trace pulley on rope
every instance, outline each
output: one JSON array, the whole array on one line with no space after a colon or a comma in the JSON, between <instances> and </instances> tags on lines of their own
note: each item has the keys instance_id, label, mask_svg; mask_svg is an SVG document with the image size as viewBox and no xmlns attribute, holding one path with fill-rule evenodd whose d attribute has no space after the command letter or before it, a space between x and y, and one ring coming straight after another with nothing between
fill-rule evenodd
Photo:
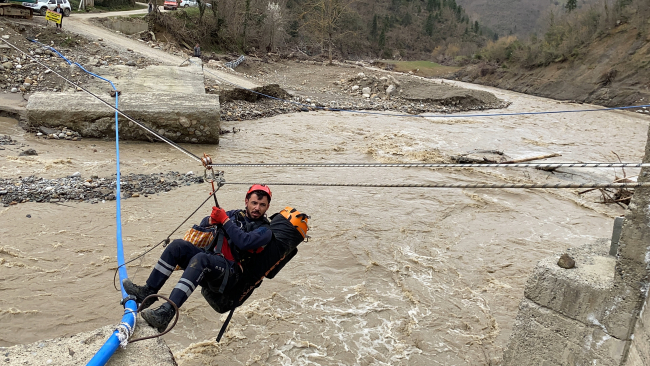
<instances>
[{"instance_id":1,"label":"pulley on rope","mask_svg":"<svg viewBox=\"0 0 650 366\"><path fill-rule=\"evenodd\" d=\"M216 207L220 207L216 198L216 191L220 188L225 184L224 172L214 170L212 166L212 160L210 156L203 152L203 158L202 156L201 161L204 167L204 179L210 183L211 183L212 189L211 195L214 197ZM217 183L217 187L215 190L215 181Z\"/></svg>"}]
</instances>

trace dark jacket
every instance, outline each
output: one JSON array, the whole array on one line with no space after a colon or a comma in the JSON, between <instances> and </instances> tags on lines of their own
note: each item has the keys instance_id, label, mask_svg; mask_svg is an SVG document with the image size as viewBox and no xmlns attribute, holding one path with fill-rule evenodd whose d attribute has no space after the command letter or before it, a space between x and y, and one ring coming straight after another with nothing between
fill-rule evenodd
<instances>
[{"instance_id":1,"label":"dark jacket","mask_svg":"<svg viewBox=\"0 0 650 366\"><path fill-rule=\"evenodd\" d=\"M231 251L237 260L245 256L245 252L262 248L269 244L272 238L272 234L269 221L264 217L254 220L245 215L245 210L233 210L225 212L231 220L225 223L223 227L228 238L228 243ZM200 227L210 227L209 215L200 222Z\"/></svg>"}]
</instances>

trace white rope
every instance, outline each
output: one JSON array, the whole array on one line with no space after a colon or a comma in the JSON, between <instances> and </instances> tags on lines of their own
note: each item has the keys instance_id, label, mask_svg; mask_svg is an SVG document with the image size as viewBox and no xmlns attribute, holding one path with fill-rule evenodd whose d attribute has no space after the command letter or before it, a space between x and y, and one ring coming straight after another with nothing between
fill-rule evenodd
<instances>
[{"instance_id":1,"label":"white rope","mask_svg":"<svg viewBox=\"0 0 650 366\"><path fill-rule=\"evenodd\" d=\"M120 323L116 329L118 333L117 336L121 348L125 349L128 344L129 339L133 333L135 326L136 319L134 316L134 327L132 328L128 323L124 322Z\"/></svg>"}]
</instances>

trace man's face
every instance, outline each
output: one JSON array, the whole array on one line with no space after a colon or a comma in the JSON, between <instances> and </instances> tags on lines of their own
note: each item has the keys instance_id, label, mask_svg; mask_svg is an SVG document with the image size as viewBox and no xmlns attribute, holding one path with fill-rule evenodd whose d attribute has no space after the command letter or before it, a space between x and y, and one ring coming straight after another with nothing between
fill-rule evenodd
<instances>
[{"instance_id":1,"label":"man's face","mask_svg":"<svg viewBox=\"0 0 650 366\"><path fill-rule=\"evenodd\" d=\"M258 219L264 215L269 208L269 204L268 197L264 196L260 197L256 193L252 193L249 199L245 199L246 212L248 216L253 219Z\"/></svg>"}]
</instances>

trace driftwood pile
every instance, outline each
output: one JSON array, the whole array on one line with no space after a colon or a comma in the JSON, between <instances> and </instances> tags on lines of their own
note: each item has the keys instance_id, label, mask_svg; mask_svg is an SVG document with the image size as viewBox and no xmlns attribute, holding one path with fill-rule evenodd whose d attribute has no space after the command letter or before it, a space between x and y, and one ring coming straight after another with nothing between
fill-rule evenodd
<instances>
[{"instance_id":1,"label":"driftwood pile","mask_svg":"<svg viewBox=\"0 0 650 366\"><path fill-rule=\"evenodd\" d=\"M606 204L610 204L615 203L625 210L629 205L634 193L634 189L620 188L616 189L608 188L598 188L601 194L601 203ZM619 178L616 174L613 183L636 183L636 176L628 177L623 167L622 169L623 177ZM595 189L584 190L578 193L580 195L597 190ZM620 158L617 153L612 152L618 159L621 162Z\"/></svg>"},{"instance_id":2,"label":"driftwood pile","mask_svg":"<svg viewBox=\"0 0 650 366\"><path fill-rule=\"evenodd\" d=\"M527 162L561 156L561 154L556 153L518 159L513 159L505 155L503 151L495 150L475 150L464 154L451 156L451 160L455 163L462 164L510 164Z\"/></svg>"}]
</instances>

